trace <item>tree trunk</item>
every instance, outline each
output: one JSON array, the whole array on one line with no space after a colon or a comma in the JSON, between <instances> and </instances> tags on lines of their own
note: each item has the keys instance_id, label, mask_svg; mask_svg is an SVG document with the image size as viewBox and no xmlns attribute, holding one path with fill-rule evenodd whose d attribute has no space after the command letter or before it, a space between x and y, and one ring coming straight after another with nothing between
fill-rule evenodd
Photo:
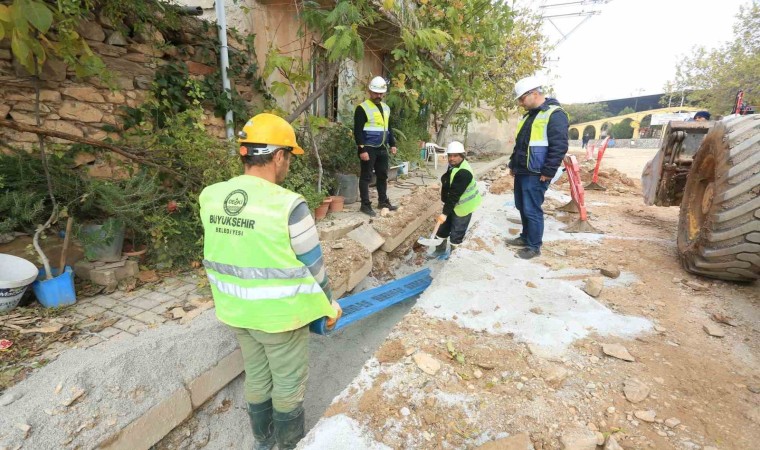
<instances>
[{"instance_id":1,"label":"tree trunk","mask_svg":"<svg viewBox=\"0 0 760 450\"><path fill-rule=\"evenodd\" d=\"M332 62L329 67L323 83L315 88L314 92L307 97L286 119L289 123L295 120L319 98L325 91L337 74L340 68L341 61Z\"/></svg>"},{"instance_id":2,"label":"tree trunk","mask_svg":"<svg viewBox=\"0 0 760 450\"><path fill-rule=\"evenodd\" d=\"M462 97L457 98L447 112L442 121L440 127L436 136L436 143L441 144L444 138L449 124L454 115L464 101Z\"/></svg>"}]
</instances>

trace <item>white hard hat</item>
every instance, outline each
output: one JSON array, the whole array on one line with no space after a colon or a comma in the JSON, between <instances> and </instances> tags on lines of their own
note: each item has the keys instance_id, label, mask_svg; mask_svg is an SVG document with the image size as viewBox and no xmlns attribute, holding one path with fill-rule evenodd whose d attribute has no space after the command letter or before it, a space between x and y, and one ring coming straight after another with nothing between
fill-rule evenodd
<instances>
[{"instance_id":1,"label":"white hard hat","mask_svg":"<svg viewBox=\"0 0 760 450\"><path fill-rule=\"evenodd\" d=\"M387 81L382 77L378 76L373 78L369 84L369 91L377 93L387 93Z\"/></svg>"},{"instance_id":2,"label":"white hard hat","mask_svg":"<svg viewBox=\"0 0 760 450\"><path fill-rule=\"evenodd\" d=\"M463 154L466 152L462 143L458 141L453 141L448 144L446 151L446 154Z\"/></svg>"},{"instance_id":3,"label":"white hard hat","mask_svg":"<svg viewBox=\"0 0 760 450\"><path fill-rule=\"evenodd\" d=\"M530 76L520 80L516 83L514 88L515 94L515 99L519 99L522 95L532 90L542 86L541 80L536 76Z\"/></svg>"}]
</instances>

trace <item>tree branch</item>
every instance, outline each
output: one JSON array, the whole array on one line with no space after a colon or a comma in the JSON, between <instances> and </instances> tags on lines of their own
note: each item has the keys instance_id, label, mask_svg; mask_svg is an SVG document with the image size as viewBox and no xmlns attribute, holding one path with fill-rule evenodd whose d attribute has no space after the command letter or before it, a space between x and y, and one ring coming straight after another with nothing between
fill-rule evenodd
<instances>
[{"instance_id":1,"label":"tree branch","mask_svg":"<svg viewBox=\"0 0 760 450\"><path fill-rule=\"evenodd\" d=\"M322 84L315 88L314 92L307 97L291 114L286 117L287 122L292 122L298 118L313 102L323 94L334 78L337 74L340 68L341 61L336 61L330 64L329 68Z\"/></svg>"},{"instance_id":2,"label":"tree branch","mask_svg":"<svg viewBox=\"0 0 760 450\"><path fill-rule=\"evenodd\" d=\"M5 127L13 129L17 131L33 133L38 135L54 137L97 147L106 149L123 156L129 159L144 165L153 167L162 172L176 177L176 181L184 185L183 177L180 173L151 161L147 160L114 145L54 130L44 129L44 128L27 125L21 123L0 119L0 127Z\"/></svg>"},{"instance_id":3,"label":"tree branch","mask_svg":"<svg viewBox=\"0 0 760 450\"><path fill-rule=\"evenodd\" d=\"M449 124L452 118L463 102L464 98L460 95L454 102L445 115L442 121L436 137L437 144L438 143L442 142L446 131Z\"/></svg>"}]
</instances>

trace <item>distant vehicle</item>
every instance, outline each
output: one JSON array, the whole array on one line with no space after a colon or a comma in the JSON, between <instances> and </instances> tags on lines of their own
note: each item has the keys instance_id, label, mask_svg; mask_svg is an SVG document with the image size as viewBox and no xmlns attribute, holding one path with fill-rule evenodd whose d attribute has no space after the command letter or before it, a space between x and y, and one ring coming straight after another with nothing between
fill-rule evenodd
<instances>
[{"instance_id":1,"label":"distant vehicle","mask_svg":"<svg viewBox=\"0 0 760 450\"><path fill-rule=\"evenodd\" d=\"M683 266L689 272L717 279L750 282L760 278L760 115L753 115L754 108L743 102L743 91L738 91L733 114L715 122L669 122L664 131L661 148L642 178L645 186L645 202L659 206L680 206L677 240L678 253Z\"/></svg>"}]
</instances>

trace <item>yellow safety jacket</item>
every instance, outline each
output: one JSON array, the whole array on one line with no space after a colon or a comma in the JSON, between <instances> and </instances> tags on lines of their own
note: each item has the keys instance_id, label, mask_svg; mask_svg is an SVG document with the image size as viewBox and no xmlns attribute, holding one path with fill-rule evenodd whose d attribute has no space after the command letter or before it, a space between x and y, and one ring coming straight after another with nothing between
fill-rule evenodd
<instances>
[{"instance_id":1,"label":"yellow safety jacket","mask_svg":"<svg viewBox=\"0 0 760 450\"><path fill-rule=\"evenodd\" d=\"M363 130L364 145L375 147L382 146L386 141L388 132L388 128L390 109L387 104L381 102L382 112L375 103L368 99L360 104L367 117L367 121L364 125Z\"/></svg>"},{"instance_id":2,"label":"yellow safety jacket","mask_svg":"<svg viewBox=\"0 0 760 450\"><path fill-rule=\"evenodd\" d=\"M212 291L218 319L229 326L259 330L270 333L282 332L300 328L321 317L335 317L335 312L325 294L306 266L298 260L292 248L288 225L289 215L295 204L303 200L300 195L258 177L242 175L207 187L202 192L199 199L204 232L204 264Z\"/></svg>"},{"instance_id":3,"label":"yellow safety jacket","mask_svg":"<svg viewBox=\"0 0 760 450\"><path fill-rule=\"evenodd\" d=\"M463 217L475 211L482 201L482 198L479 192L474 174L467 160L463 160L459 167L453 168L449 180L449 185L451 185L457 172L463 170L470 172L473 176L471 181L454 208L454 212L458 217Z\"/></svg>"},{"instance_id":4,"label":"yellow safety jacket","mask_svg":"<svg viewBox=\"0 0 760 450\"><path fill-rule=\"evenodd\" d=\"M528 149L526 153L526 167L530 172L540 173L544 163L548 150L548 125L551 114L558 110L562 110L562 108L556 105L550 105L547 110L538 112L532 123ZM518 123L515 136L518 135L528 115L529 114L525 114Z\"/></svg>"}]
</instances>

